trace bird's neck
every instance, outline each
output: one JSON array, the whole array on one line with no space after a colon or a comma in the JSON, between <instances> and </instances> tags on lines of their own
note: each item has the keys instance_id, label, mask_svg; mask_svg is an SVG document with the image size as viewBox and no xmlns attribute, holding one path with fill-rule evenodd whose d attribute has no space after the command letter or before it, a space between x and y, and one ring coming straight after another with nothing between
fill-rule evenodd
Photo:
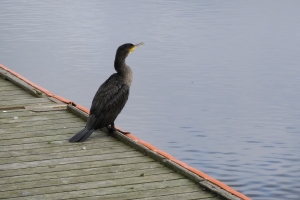
<instances>
[{"instance_id":1,"label":"bird's neck","mask_svg":"<svg viewBox=\"0 0 300 200\"><path fill-rule=\"evenodd\" d=\"M126 66L125 59L121 60L115 60L115 61L114 65L115 69L119 75L125 78L126 83L130 86L132 82L132 72L131 68L127 65Z\"/></svg>"}]
</instances>

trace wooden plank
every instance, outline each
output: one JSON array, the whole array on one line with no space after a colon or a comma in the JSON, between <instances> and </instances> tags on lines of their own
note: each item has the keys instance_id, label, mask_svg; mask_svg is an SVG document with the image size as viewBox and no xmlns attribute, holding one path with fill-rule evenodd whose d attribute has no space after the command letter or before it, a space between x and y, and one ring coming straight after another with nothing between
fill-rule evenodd
<instances>
[{"instance_id":1,"label":"wooden plank","mask_svg":"<svg viewBox=\"0 0 300 200\"><path fill-rule=\"evenodd\" d=\"M1 185L0 192L18 189L23 189L39 187L44 187L56 185L61 185L61 179L67 180L67 182L71 184L76 183L86 182L90 181L91 182L95 181L117 179L113 177L114 175L119 178L132 177L137 177L142 175L145 176L150 176L154 174L166 174L175 173L162 166L160 166L153 168L137 168L137 162L129 166L136 166L130 170L126 170L122 171L122 168L113 166L104 167L103 171L98 168L87 169L75 170L68 170L59 172L39 174L38 176L28 176L20 177L19 176L20 180L14 179L12 180L18 180L15 182L11 181L11 178L4 178L10 181ZM111 171L111 169L121 169L121 171ZM44 180L49 180L49 182L45 182ZM92 177L96 175L98 177Z\"/></svg>"},{"instance_id":2,"label":"wooden plank","mask_svg":"<svg viewBox=\"0 0 300 200\"><path fill-rule=\"evenodd\" d=\"M39 143L31 144L12 145L12 147L9 146L3 147L1 147L1 158L8 158L20 156L27 155L41 155L38 153L42 153L45 152L43 155L47 153L45 151L49 150L49 152L55 153L59 153L60 152L60 148L58 148L62 145L65 145L65 147L61 149L61 153L67 152L70 151L80 150L85 149L83 150L98 149L114 149L119 148L119 146L123 148L124 152L127 148L125 144L125 147L124 144L114 140L109 137L105 137L107 138L102 139L100 143L95 147L94 147L93 143L88 144L80 145L79 144L77 148L75 148L71 145L66 144L67 140L59 142L55 142L56 145L53 145L53 143L49 143L43 142ZM46 149L44 150L39 152L39 150L42 146ZM11 147L7 149L9 151L3 151L7 148L6 147ZM30 153L31 154L26 154L26 153ZM21 147L25 147L24 149ZM132 148L128 149L131 150Z\"/></svg>"},{"instance_id":3,"label":"wooden plank","mask_svg":"<svg viewBox=\"0 0 300 200\"><path fill-rule=\"evenodd\" d=\"M17 99L19 100L29 98L32 96L30 94L26 94L26 93L24 94L17 94L19 95L14 94L13 97L10 95L2 95L0 94L1 95L0 100L1 101L9 101L13 99Z\"/></svg>"},{"instance_id":4,"label":"wooden plank","mask_svg":"<svg viewBox=\"0 0 300 200\"><path fill-rule=\"evenodd\" d=\"M179 180L175 181L168 181L168 185L164 185L162 186L158 184L151 184L135 185L130 188L134 188L131 191L126 188L118 188L114 191L112 191L112 194L107 191L105 191L104 195L100 196L96 196L88 199L96 199L95 197L98 197L100 199L110 200L117 199L139 199L151 196L156 198L163 199L167 196L176 194L189 193L193 193L198 191L198 195L197 199L206 199L212 197L214 197L214 195L207 193L200 192L198 187L192 184L182 185L178 186L177 187L176 182L181 182ZM137 190L139 191L135 191L135 189Z\"/></svg>"},{"instance_id":5,"label":"wooden plank","mask_svg":"<svg viewBox=\"0 0 300 200\"><path fill-rule=\"evenodd\" d=\"M190 200L199 200L203 199L208 200L220 200L220 198L214 197L215 196L211 197L203 196L203 192L201 191L193 191L195 192L190 192L186 193L184 192L177 194L171 194L163 196L148 197L144 198L140 198L140 200L159 200L163 199L164 200L172 200L176 199L181 200L181 199ZM85 198L88 200L91 198Z\"/></svg>"},{"instance_id":6,"label":"wooden plank","mask_svg":"<svg viewBox=\"0 0 300 200\"><path fill-rule=\"evenodd\" d=\"M21 109L23 110L7 110L7 112L0 112L0 119L13 118L14 116L25 117L39 116L50 115L60 115L62 114L70 116L77 116L72 114L66 110L58 110L60 111L53 110L55 111L44 113L46 112L35 112L31 110Z\"/></svg>"},{"instance_id":7,"label":"wooden plank","mask_svg":"<svg viewBox=\"0 0 300 200\"><path fill-rule=\"evenodd\" d=\"M58 123L54 125L57 126L53 129L47 129L47 128L52 126L48 124L36 123L34 124L40 124L40 129L39 129L37 125L33 126L24 126L16 124L12 124L16 127L14 127L8 130L6 129L0 128L0 133L4 134L8 134L10 133L12 134L17 131L22 131L20 130L24 129L24 133L28 133L40 130L40 131L46 130L44 131L52 131L56 130L59 131L63 129L73 128L77 127L78 129L75 133L79 131L83 128L85 124L76 124L76 120L75 122L72 122L68 119L62 119L61 122L66 122L64 123ZM51 120L48 120L48 122L51 122ZM55 140L55 138L51 139L54 140ZM59 136L60 138L62 137L60 136ZM82 122L77 122L80 123ZM58 133L60 132L55 132ZM31 124L33 124L32 122ZM71 136L70 134L69 136Z\"/></svg>"},{"instance_id":8,"label":"wooden plank","mask_svg":"<svg viewBox=\"0 0 300 200\"><path fill-rule=\"evenodd\" d=\"M126 173L126 172L120 176L120 173L113 173L101 176L89 176L73 177L58 179L43 180L36 182L31 182L27 185L26 193L13 185L7 185L6 187L12 186L12 190L0 192L0 196L3 198L8 198L20 197L20 194L24 196L42 195L45 196L45 194L56 194L64 192L64 196L70 195L65 192L70 192L74 191L83 190L98 189L97 193L99 194L106 195L110 193L109 187L113 187L112 190L117 189L116 186L127 186L126 188L127 192L129 188L128 185L140 184L152 182L162 182L168 180L178 180L183 178L176 173L166 174L160 174L160 170L153 170L153 175L146 176L142 177L138 174ZM102 190L99 188L103 188Z\"/></svg>"},{"instance_id":9,"label":"wooden plank","mask_svg":"<svg viewBox=\"0 0 300 200\"><path fill-rule=\"evenodd\" d=\"M40 161L52 159L60 159L74 157L74 159L77 155L82 156L88 156L97 154L99 156L103 154L121 153L125 151L128 152L135 152L137 151L133 149L122 145L122 148L114 147L116 148L102 148L100 152L99 149L83 149L68 151L63 153L63 154L59 152L52 153L48 152L44 154L25 155L19 156L17 155L13 157L5 157L0 160L0 165L7 164L21 162L27 162Z\"/></svg>"},{"instance_id":10,"label":"wooden plank","mask_svg":"<svg viewBox=\"0 0 300 200\"><path fill-rule=\"evenodd\" d=\"M12 91L19 90L21 89L17 86L12 84L8 84L4 85L1 84L0 87L0 91Z\"/></svg>"},{"instance_id":11,"label":"wooden plank","mask_svg":"<svg viewBox=\"0 0 300 200\"><path fill-rule=\"evenodd\" d=\"M218 186L217 186L206 180L202 180L204 181L199 182L200 185L210 191L216 193L214 194L219 194L217 195L221 196L226 199L233 200L239 200L241 199L228 192Z\"/></svg>"},{"instance_id":12,"label":"wooden plank","mask_svg":"<svg viewBox=\"0 0 300 200\"><path fill-rule=\"evenodd\" d=\"M67 168L68 166L70 167L74 166L78 167L78 164L74 165L59 165L62 166L59 171L53 171L49 172L49 166L45 173L37 173L39 172L32 173L33 169L29 172L31 174L22 175L18 175L20 176L15 175L11 177L1 178L0 182L0 186L8 184L13 184L27 182L35 181L41 179L54 179L58 177L62 178L89 175L98 175L111 173L128 172L128 171L135 172L138 170L145 170L141 173L147 174L149 169L154 170L167 170L165 169L160 169L165 167L159 163L151 162L146 162L140 163L136 156L134 163L127 162L121 165L117 165L103 166L100 171L98 166L93 166L86 165L86 163L79 168L76 169L72 168ZM96 163L99 164L99 162ZM78 163L81 164L83 163Z\"/></svg>"},{"instance_id":13,"label":"wooden plank","mask_svg":"<svg viewBox=\"0 0 300 200\"><path fill-rule=\"evenodd\" d=\"M95 168L98 169L98 174L102 174L102 168L116 169L116 171L126 171L127 169L131 169L131 164L142 169L151 168L156 168L162 165L158 163L149 158L145 157L142 160L140 159L141 155L136 157L129 157L117 160L108 160L104 162L96 160L97 161L89 161L88 164L85 162L71 163L52 165L41 166L31 167L19 169L10 169L2 170L0 174L1 184L5 184L6 181L14 182L18 182L18 177L29 177L35 175L39 175L44 174L45 177L48 174L57 173L61 172L67 174L64 176L68 177L68 172L79 170L80 171L88 171Z\"/></svg>"},{"instance_id":14,"label":"wooden plank","mask_svg":"<svg viewBox=\"0 0 300 200\"><path fill-rule=\"evenodd\" d=\"M0 119L3 125L3 127L13 127L11 128L18 127L22 127L38 125L45 125L48 123L56 122L60 122L61 120L65 120L66 123L73 121L79 122L83 122L82 120L74 116L70 115L69 116L63 115L55 115L57 116L51 115L47 115L46 113L43 115L31 117L21 117L17 116L17 115L11 118L1 119Z\"/></svg>"},{"instance_id":15,"label":"wooden plank","mask_svg":"<svg viewBox=\"0 0 300 200\"><path fill-rule=\"evenodd\" d=\"M117 153L111 154L97 155L87 155L80 157L59 158L54 159L50 160L48 159L40 161L27 161L16 163L1 164L0 169L1 170L5 171L9 169L21 169L30 167L49 166L54 166L62 164L77 163L83 162L100 161L106 162L107 160L120 159L131 157L139 157L142 159L140 160L145 159L145 156L141 156L143 155L137 153L137 152L132 151L130 152ZM34 172L35 171L31 172L34 173Z\"/></svg>"},{"instance_id":16,"label":"wooden plank","mask_svg":"<svg viewBox=\"0 0 300 200\"><path fill-rule=\"evenodd\" d=\"M41 130L45 130L60 129L68 128L73 127L79 127L77 123L81 123L80 124L82 128L86 125L81 121L74 120L76 121L72 121L74 122L66 120L65 123L58 123L53 125L53 124L48 123L44 124L41 122L38 123L41 125L37 126L27 126L23 124L17 125L9 129L5 129L0 127L0 133L12 133L12 134L19 131L29 132Z\"/></svg>"},{"instance_id":17,"label":"wooden plank","mask_svg":"<svg viewBox=\"0 0 300 200\"><path fill-rule=\"evenodd\" d=\"M42 157L43 156L56 153L59 154L63 153L66 154L69 152L75 153L84 150L87 152L93 150L94 150L98 152L102 152L97 154L101 154L111 149L112 151L118 149L119 151L123 150L129 151L133 150L132 148L127 146L120 142L111 139L106 141L106 142L102 140L101 144L97 145L92 144L80 145L81 146L77 145L76 146L72 145L65 145L62 147L58 145L53 146L55 145L48 144L50 145L45 147L45 143L43 143L44 147L43 149L39 148L29 149L16 149L0 153L0 158L5 159L5 158L14 159L18 159L19 161L18 157L24 157L28 155L33 156L33 155L38 156L38 155ZM4 150L6 148L1 148L1 150L3 149ZM2 163L1 160L0 163ZM42 145L37 145L40 146Z\"/></svg>"},{"instance_id":18,"label":"wooden plank","mask_svg":"<svg viewBox=\"0 0 300 200\"><path fill-rule=\"evenodd\" d=\"M1 68L0 69L0 74L4 79L8 80L14 84L27 91L33 95L37 97L40 97L47 96L39 90L33 87L29 84L20 79L12 74L6 71Z\"/></svg>"},{"instance_id":19,"label":"wooden plank","mask_svg":"<svg viewBox=\"0 0 300 200\"><path fill-rule=\"evenodd\" d=\"M100 196L101 195L92 194L96 196L88 198L84 197L84 199L103 199L107 200L120 199L140 199L144 197L155 196L161 199L164 199L164 197L169 195L176 194L186 193L198 191L198 199L206 199L207 197L211 197L214 195L207 193L201 193L198 188L193 188L194 185L190 184L178 186L175 184L178 182L180 183L181 180L178 180L174 181L167 181L168 186L163 183L161 185L159 181L159 183L155 184L146 183L141 185L134 185L131 187L118 187L114 190L113 188L109 190L106 190L104 194Z\"/></svg>"},{"instance_id":20,"label":"wooden plank","mask_svg":"<svg viewBox=\"0 0 300 200\"><path fill-rule=\"evenodd\" d=\"M9 100L0 101L0 107L1 109L6 108L16 107L20 106L31 105L40 105L54 103L47 98L29 98L27 99L21 99L13 100L7 101Z\"/></svg>"},{"instance_id":21,"label":"wooden plank","mask_svg":"<svg viewBox=\"0 0 300 200\"><path fill-rule=\"evenodd\" d=\"M25 109L34 111L35 112L49 112L55 110L66 110L67 108L67 104L61 103L63 104L57 104L45 105L41 105L35 106L37 105L31 106L25 106Z\"/></svg>"},{"instance_id":22,"label":"wooden plank","mask_svg":"<svg viewBox=\"0 0 300 200\"><path fill-rule=\"evenodd\" d=\"M82 120L74 116L70 115L63 115L65 114L57 115L47 115L47 113L43 114L45 115L33 116L27 116L21 117L17 115L14 116L14 117L3 119L0 118L0 122L3 126L7 128L12 127L12 128L16 125L20 127L32 126L36 124L37 125L41 125L49 123L58 122L62 120L65 120L65 122L75 121L78 122L82 122Z\"/></svg>"},{"instance_id":23,"label":"wooden plank","mask_svg":"<svg viewBox=\"0 0 300 200\"><path fill-rule=\"evenodd\" d=\"M135 169L136 170L120 171L116 172L116 171L101 173L100 174L95 172L95 168L89 171L87 170L82 171L76 170L78 171L65 171L65 173L54 173L58 176L47 175L41 174L38 176L33 177L33 179L29 181L24 180L24 182L18 182L8 183L0 186L0 197L2 192L13 190L17 190L30 189L45 187L61 185L63 187L66 183L70 184L76 184L89 182L104 181L115 180L134 177L139 177L147 179L152 179L152 176L160 175L164 175L169 178L167 175L173 174L175 173L164 167L159 168ZM69 174L69 172L70 176L64 176L62 177L57 175ZM142 173L145 176L141 176ZM46 178L50 176L52 178ZM99 172L99 168L97 171ZM179 179L179 177L176 178ZM69 189L72 190L72 188Z\"/></svg>"},{"instance_id":24,"label":"wooden plank","mask_svg":"<svg viewBox=\"0 0 300 200\"><path fill-rule=\"evenodd\" d=\"M79 124L74 124L74 127L70 127L61 129L62 128L56 128L45 130L38 130L27 132L16 132L16 134L4 133L1 134L1 128L0 131L1 140L2 140L4 144L6 142L3 140L19 139L28 138L40 137L44 137L56 135L60 135L62 136L66 134L69 134L65 137L69 137L73 136L70 134L74 134L81 130L84 126L84 124ZM49 142L51 140L44 140L45 142ZM16 145L15 143L11 143L12 145ZM57 137L56 141L59 141ZM1 145L0 147L1 149Z\"/></svg>"},{"instance_id":25,"label":"wooden plank","mask_svg":"<svg viewBox=\"0 0 300 200\"><path fill-rule=\"evenodd\" d=\"M25 149L26 144L29 147L28 145L32 144L36 145L37 144L41 144L43 145L52 143L55 144L60 144L67 141L70 138L76 133L81 130L81 127L78 127L77 131L72 132L67 129L65 130L68 132L56 132L55 134L51 135L36 137L30 137L30 132L27 132L29 137L25 137L23 138L3 140L2 144L0 148L9 148L9 146L13 145L17 146L19 145L23 145ZM97 134L100 132L95 131L94 132L90 138L85 143L86 145L89 141L100 142L104 142L108 141L112 139L106 135L106 136L101 135L103 134ZM76 126L76 125L77 124L73 125Z\"/></svg>"},{"instance_id":26,"label":"wooden plank","mask_svg":"<svg viewBox=\"0 0 300 200\"><path fill-rule=\"evenodd\" d=\"M13 83L12 83L8 80L6 80L2 78L0 78L0 86L11 85L13 85Z\"/></svg>"},{"instance_id":27,"label":"wooden plank","mask_svg":"<svg viewBox=\"0 0 300 200\"><path fill-rule=\"evenodd\" d=\"M40 146L43 147L55 145L65 145L69 146L70 143L68 141L69 138L74 135L74 133L70 133L67 135L56 135L52 136L52 135L41 137L37 137L9 140L1 141L1 143L0 152L4 152L8 149L12 150L15 149L29 149L36 148ZM115 141L116 139L109 136L110 135L104 134L97 134L95 131L95 135L92 137L95 139L89 141L97 142L101 143ZM83 144L90 145L88 144L90 143L86 142Z\"/></svg>"},{"instance_id":28,"label":"wooden plank","mask_svg":"<svg viewBox=\"0 0 300 200\"><path fill-rule=\"evenodd\" d=\"M27 91L21 90L16 90L4 91L0 90L0 97L3 96L9 96L13 99L15 95L25 95L23 94L27 95L31 95L26 92Z\"/></svg>"}]
</instances>

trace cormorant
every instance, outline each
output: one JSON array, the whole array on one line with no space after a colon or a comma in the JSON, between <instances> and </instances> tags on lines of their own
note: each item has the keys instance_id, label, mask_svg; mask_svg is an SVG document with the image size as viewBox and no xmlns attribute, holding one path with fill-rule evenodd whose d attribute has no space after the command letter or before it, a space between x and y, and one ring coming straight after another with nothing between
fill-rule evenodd
<instances>
[{"instance_id":1,"label":"cormorant","mask_svg":"<svg viewBox=\"0 0 300 200\"><path fill-rule=\"evenodd\" d=\"M92 103L89 116L86 124L85 128L80 131L71 138L70 137L69 142L82 142L86 140L94 131L100 128L107 127L110 132L116 131L114 124L115 120L125 105L128 99L129 94L129 90L132 82L132 72L129 66L126 65L125 60L128 55L135 50L135 48L143 44L144 43L140 43L136 45L129 43L121 45L118 49L117 48L114 64L115 69L117 73L112 74L99 88L94 97ZM126 134L126 132L118 131Z\"/></svg>"}]
</instances>

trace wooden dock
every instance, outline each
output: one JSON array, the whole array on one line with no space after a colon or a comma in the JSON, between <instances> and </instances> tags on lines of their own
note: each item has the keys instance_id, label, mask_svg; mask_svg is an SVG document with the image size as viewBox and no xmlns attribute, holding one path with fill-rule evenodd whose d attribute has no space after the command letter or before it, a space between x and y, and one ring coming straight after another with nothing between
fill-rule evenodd
<instances>
[{"instance_id":1,"label":"wooden dock","mask_svg":"<svg viewBox=\"0 0 300 200\"><path fill-rule=\"evenodd\" d=\"M184 163L176 162L162 152L147 147L140 141L133 136L129 137L117 132L111 135L102 130L95 131L85 143L69 143L68 139L85 126L86 113L77 105L71 102L66 103L63 98L59 98L40 89L24 78L13 73L2 65L0 65L0 110L0 134L1 138L0 155L0 199L86 199L199 199L208 200L231 199L250 199L227 186L222 187L222 183L215 185L210 177L202 177L190 170Z\"/></svg>"}]
</instances>

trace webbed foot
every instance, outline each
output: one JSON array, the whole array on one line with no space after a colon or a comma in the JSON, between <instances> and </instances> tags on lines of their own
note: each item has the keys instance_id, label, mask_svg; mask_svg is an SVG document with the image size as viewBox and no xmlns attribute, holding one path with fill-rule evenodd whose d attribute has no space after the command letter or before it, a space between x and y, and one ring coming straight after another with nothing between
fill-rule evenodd
<instances>
[{"instance_id":1,"label":"webbed foot","mask_svg":"<svg viewBox=\"0 0 300 200\"><path fill-rule=\"evenodd\" d=\"M115 127L113 122L111 125L107 126L108 131L110 134L114 132L115 131L117 131L123 134L130 134L130 132L126 132L118 129L116 128Z\"/></svg>"}]
</instances>

